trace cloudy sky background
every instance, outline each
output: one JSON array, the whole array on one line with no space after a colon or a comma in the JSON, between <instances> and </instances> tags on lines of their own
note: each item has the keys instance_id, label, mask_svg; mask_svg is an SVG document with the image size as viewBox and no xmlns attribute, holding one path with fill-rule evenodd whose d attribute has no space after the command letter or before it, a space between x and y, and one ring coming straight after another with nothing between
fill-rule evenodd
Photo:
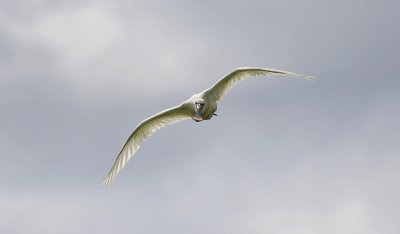
<instances>
[{"instance_id":1,"label":"cloudy sky background","mask_svg":"<svg viewBox=\"0 0 400 234\"><path fill-rule=\"evenodd\" d=\"M0 0L0 233L150 233L343 233L400 233L400 205L400 145L400 102L398 66L400 59L399 1L393 1L190 1L33 1ZM270 67L319 77L312 82L283 77L248 79L232 90L219 105L218 117L199 123L188 121L165 128L151 137L120 174L109 189L103 189L101 183L125 140L140 121L155 113L178 103L210 86L223 75L238 66Z\"/></svg>"}]
</instances>

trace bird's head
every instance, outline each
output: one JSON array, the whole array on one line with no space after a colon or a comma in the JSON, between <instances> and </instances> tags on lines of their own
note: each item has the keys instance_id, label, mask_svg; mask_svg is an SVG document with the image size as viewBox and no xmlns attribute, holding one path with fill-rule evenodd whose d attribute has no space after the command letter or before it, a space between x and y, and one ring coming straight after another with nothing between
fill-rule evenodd
<instances>
[{"instance_id":1,"label":"bird's head","mask_svg":"<svg viewBox=\"0 0 400 234\"><path fill-rule=\"evenodd\" d=\"M195 114L196 115L191 118L195 121L198 122L199 122L203 120L202 115L202 111L204 107L205 104L203 99L198 99L200 100L196 100L194 104Z\"/></svg>"}]
</instances>

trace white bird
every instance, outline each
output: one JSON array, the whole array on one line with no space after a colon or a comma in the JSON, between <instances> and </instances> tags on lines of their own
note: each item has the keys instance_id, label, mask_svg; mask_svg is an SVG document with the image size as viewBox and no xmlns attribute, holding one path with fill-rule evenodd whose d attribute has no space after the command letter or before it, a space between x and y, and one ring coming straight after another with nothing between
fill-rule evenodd
<instances>
[{"instance_id":1,"label":"white bird","mask_svg":"<svg viewBox=\"0 0 400 234\"><path fill-rule=\"evenodd\" d=\"M141 146L144 141L160 128L185 120L192 118L194 121L198 122L211 119L217 109L217 104L229 90L239 83L242 80L246 78L258 76L281 75L285 75L308 80L312 80L313 76L305 76L285 71L265 68L240 67L227 74L211 87L197 94L195 94L187 100L176 106L158 113L146 119L139 124L127 140L117 157L111 169L102 184L106 187L112 182L120 171Z\"/></svg>"}]
</instances>

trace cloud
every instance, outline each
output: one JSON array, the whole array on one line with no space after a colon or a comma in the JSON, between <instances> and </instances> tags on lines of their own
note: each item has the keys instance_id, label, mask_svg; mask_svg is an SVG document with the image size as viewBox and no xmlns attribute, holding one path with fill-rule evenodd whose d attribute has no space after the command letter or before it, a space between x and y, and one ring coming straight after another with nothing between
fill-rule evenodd
<instances>
[{"instance_id":1,"label":"cloud","mask_svg":"<svg viewBox=\"0 0 400 234\"><path fill-rule=\"evenodd\" d=\"M44 43L57 47L58 53L63 56L70 57L78 63L83 63L107 50L121 34L121 30L119 22L110 13L104 5L94 5L76 9L62 9L51 12L41 17L33 28L33 34Z\"/></svg>"},{"instance_id":2,"label":"cloud","mask_svg":"<svg viewBox=\"0 0 400 234\"><path fill-rule=\"evenodd\" d=\"M1 180L0 199L0 233L123 233L127 232L152 233L397 233L399 189L395 185L399 178L398 140L400 131L397 122L399 96L398 92L396 40L400 34L393 29L398 17L395 5L390 1L371 3L356 1L334 3L275 1L170 2L146 1L90 1L65 2L43 1L25 1L23 5L14 1L1 1L0 14L0 161ZM192 121L183 122L160 130L147 141L107 191L102 188L101 183L122 144L140 121L206 88L236 66L264 66L317 76L317 81L310 82L282 77L248 79L235 88L219 103L218 116L209 121L196 124Z\"/></svg>"}]
</instances>

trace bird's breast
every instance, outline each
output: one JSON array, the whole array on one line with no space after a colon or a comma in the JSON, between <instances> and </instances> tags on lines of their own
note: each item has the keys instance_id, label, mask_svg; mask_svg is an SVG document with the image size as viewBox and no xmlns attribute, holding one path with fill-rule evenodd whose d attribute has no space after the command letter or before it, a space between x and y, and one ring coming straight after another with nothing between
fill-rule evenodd
<instances>
[{"instance_id":1,"label":"bird's breast","mask_svg":"<svg viewBox=\"0 0 400 234\"><path fill-rule=\"evenodd\" d=\"M208 102L204 109L202 116L203 119L208 120L212 118L214 113L217 109L217 103L215 102Z\"/></svg>"}]
</instances>

